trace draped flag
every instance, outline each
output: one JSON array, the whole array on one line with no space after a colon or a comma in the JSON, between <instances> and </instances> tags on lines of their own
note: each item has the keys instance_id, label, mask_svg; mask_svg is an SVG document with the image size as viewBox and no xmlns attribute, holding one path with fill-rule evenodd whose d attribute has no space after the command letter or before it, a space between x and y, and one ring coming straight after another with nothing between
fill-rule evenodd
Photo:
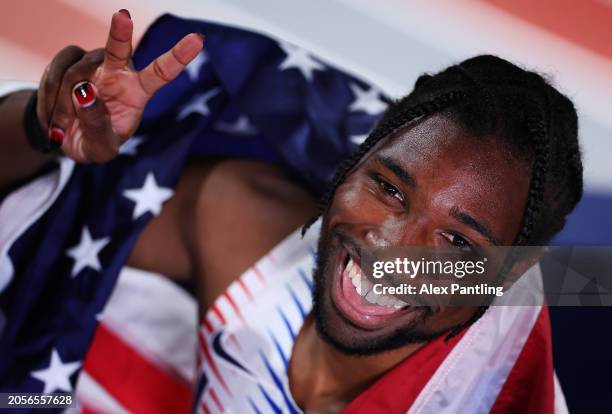
<instances>
[{"instance_id":1,"label":"draped flag","mask_svg":"<svg viewBox=\"0 0 612 414\"><path fill-rule=\"evenodd\" d=\"M36 179L0 200L0 392L73 392L78 376L81 406L75 410L87 413L116 412L222 412L236 402L236 395L245 393L241 402L256 412L298 412L279 380L294 337L290 334L302 323L310 303L308 274L286 271L300 263L273 261L266 255L265 277L254 265L241 279L248 288L248 280L292 274L297 282L281 285L298 320L282 318L277 330L267 321L274 313L291 315L271 301L255 302L227 292L217 299L198 330L194 299L166 279L124 266L141 230L170 197L188 157L223 156L263 160L282 166L313 192L321 194L339 162L363 141L390 101L377 88L338 69L294 45L240 29L164 15L144 35L133 60L139 70L189 32L201 32L207 36L206 47L176 80L160 90L147 106L139 130L121 147L119 157L105 165L77 165L65 157ZM562 394L553 373L547 307L529 307L493 307L477 323L449 345L437 339L389 372L347 406L346 412L566 412ZM264 362L276 354L278 365L265 365L269 385L257 395L234 380L235 394L228 389L232 359L219 345L220 332L234 329L239 341L244 322L262 317L275 345L267 347L271 354L260 353ZM532 280L540 280L539 270L535 266ZM270 296L278 297L277 292L265 289Z\"/></svg>"},{"instance_id":2,"label":"draped flag","mask_svg":"<svg viewBox=\"0 0 612 414\"><path fill-rule=\"evenodd\" d=\"M58 167L4 198L0 206L0 392L71 392L103 309L140 231L170 197L187 157L209 155L251 158L273 162L288 170L314 192L321 193L338 163L365 138L389 102L377 88L328 64L296 46L247 31L205 22L164 15L155 22L144 36L134 55L135 67L142 68L189 32L201 32L207 36L206 47L176 80L160 90L148 105L138 132L122 146L116 159L104 165L76 165L69 159L60 159Z\"/></svg>"}]
</instances>

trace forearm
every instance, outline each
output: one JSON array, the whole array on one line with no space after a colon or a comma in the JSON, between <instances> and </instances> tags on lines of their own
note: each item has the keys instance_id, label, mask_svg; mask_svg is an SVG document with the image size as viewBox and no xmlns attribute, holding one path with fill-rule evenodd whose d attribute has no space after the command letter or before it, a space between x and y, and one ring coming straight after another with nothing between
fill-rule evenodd
<instances>
[{"instance_id":1,"label":"forearm","mask_svg":"<svg viewBox=\"0 0 612 414\"><path fill-rule=\"evenodd\" d=\"M11 189L25 182L35 176L42 166L53 159L52 155L40 153L32 149L26 136L22 123L24 111L33 90L26 90L13 93L0 98L0 194L4 194Z\"/></svg>"}]
</instances>

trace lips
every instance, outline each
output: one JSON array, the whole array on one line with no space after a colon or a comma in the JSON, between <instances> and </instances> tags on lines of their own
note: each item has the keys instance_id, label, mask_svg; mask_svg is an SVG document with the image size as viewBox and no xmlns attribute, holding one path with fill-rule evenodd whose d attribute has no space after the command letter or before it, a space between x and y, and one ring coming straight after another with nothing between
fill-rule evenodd
<instances>
[{"instance_id":1,"label":"lips","mask_svg":"<svg viewBox=\"0 0 612 414\"><path fill-rule=\"evenodd\" d=\"M360 269L358 257L351 248L341 247L341 251L337 257L337 264L333 276L331 294L333 303L340 314L352 324L363 329L370 330L381 329L397 318L403 318L416 310L400 300L392 296L373 293L373 284Z\"/></svg>"}]
</instances>

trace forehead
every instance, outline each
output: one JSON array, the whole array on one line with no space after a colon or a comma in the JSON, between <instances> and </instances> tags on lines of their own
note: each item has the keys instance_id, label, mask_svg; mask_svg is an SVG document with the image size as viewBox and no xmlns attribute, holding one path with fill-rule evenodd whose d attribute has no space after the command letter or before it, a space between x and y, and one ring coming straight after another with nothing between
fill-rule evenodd
<instances>
[{"instance_id":1,"label":"forehead","mask_svg":"<svg viewBox=\"0 0 612 414\"><path fill-rule=\"evenodd\" d=\"M495 170L506 165L515 166L519 165L528 166L527 160L523 160L512 152L509 146L492 136L478 137L465 130L448 115L440 114L434 114L413 124L395 133L383 140L374 150L374 154L392 157L405 162L429 162L435 164L444 163L471 169L477 169L480 176L485 177L495 173Z\"/></svg>"},{"instance_id":2,"label":"forehead","mask_svg":"<svg viewBox=\"0 0 612 414\"><path fill-rule=\"evenodd\" d=\"M430 208L447 210L456 207L470 212L488 222L492 228L497 228L497 233L504 233L509 229L514 229L507 234L516 235L521 220L528 187L530 170L528 161L515 156L508 146L493 137L477 137L472 135L457 124L451 117L441 114L436 114L422 120L394 134L376 147L368 159L374 161L383 157L392 159L412 175L416 182L415 193Z\"/></svg>"}]
</instances>

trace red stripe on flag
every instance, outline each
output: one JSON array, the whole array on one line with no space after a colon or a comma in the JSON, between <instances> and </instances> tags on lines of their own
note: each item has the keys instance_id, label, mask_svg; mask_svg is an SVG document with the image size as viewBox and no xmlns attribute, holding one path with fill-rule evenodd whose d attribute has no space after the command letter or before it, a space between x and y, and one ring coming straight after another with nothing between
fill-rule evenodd
<instances>
[{"instance_id":1,"label":"red stripe on flag","mask_svg":"<svg viewBox=\"0 0 612 414\"><path fill-rule=\"evenodd\" d=\"M102 414L101 412L96 410L89 405L90 404L83 402L81 399L80 404L81 414Z\"/></svg>"},{"instance_id":2,"label":"red stripe on flag","mask_svg":"<svg viewBox=\"0 0 612 414\"><path fill-rule=\"evenodd\" d=\"M205 414L210 414L210 411L206 403L204 402L202 402L201 406Z\"/></svg>"},{"instance_id":3,"label":"red stripe on flag","mask_svg":"<svg viewBox=\"0 0 612 414\"><path fill-rule=\"evenodd\" d=\"M205 339L200 332L198 336L200 344L200 348L201 348L204 354L206 360L210 366L213 372L223 387L226 392L231 396L232 395L219 370L215 362L212 358Z\"/></svg>"},{"instance_id":4,"label":"red stripe on flag","mask_svg":"<svg viewBox=\"0 0 612 414\"><path fill-rule=\"evenodd\" d=\"M183 378L157 365L143 355L104 325L100 324L97 329L84 363L84 370L123 406L130 411L136 413L166 413L170 412L183 413L189 413L192 396L192 387Z\"/></svg>"},{"instance_id":5,"label":"red stripe on flag","mask_svg":"<svg viewBox=\"0 0 612 414\"><path fill-rule=\"evenodd\" d=\"M519 18L566 39L573 43L588 49L612 60L612 7L601 0L542 0L538 1L524 0L484 0L485 2L514 15Z\"/></svg>"},{"instance_id":6,"label":"red stripe on flag","mask_svg":"<svg viewBox=\"0 0 612 414\"><path fill-rule=\"evenodd\" d=\"M554 372L552 354L552 347L549 317L547 307L543 306L541 311L503 387L490 412L492 414L519 413L550 414L554 413Z\"/></svg>"},{"instance_id":7,"label":"red stripe on flag","mask_svg":"<svg viewBox=\"0 0 612 414\"><path fill-rule=\"evenodd\" d=\"M405 413L410 407L446 357L467 331L464 331L447 342L444 341L446 335L442 335L437 339L425 345L393 368L349 404L341 413L345 414L354 414L367 413L371 414L394 413ZM399 390L402 392L392 392Z\"/></svg>"}]
</instances>

